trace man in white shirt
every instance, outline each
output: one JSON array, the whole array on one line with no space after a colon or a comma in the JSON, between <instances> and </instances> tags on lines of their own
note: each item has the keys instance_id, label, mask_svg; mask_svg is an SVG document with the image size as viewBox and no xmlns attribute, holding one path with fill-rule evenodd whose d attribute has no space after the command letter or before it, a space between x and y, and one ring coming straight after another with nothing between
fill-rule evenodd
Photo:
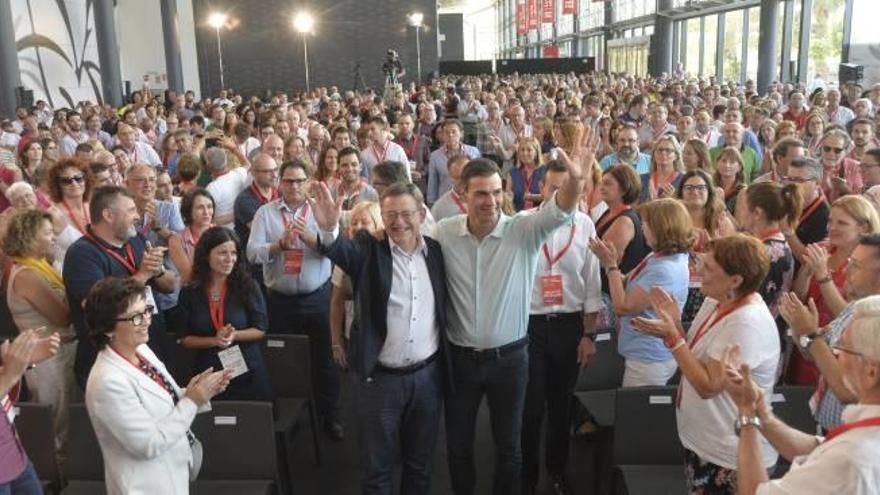
<instances>
[{"instance_id":1,"label":"man in white shirt","mask_svg":"<svg viewBox=\"0 0 880 495\"><path fill-rule=\"evenodd\" d=\"M855 117L854 112L849 108L840 106L841 96L840 91L834 87L825 92L826 98L826 106L825 110L828 117L828 123L836 123L846 127Z\"/></svg>"},{"instance_id":2,"label":"man in white shirt","mask_svg":"<svg viewBox=\"0 0 880 495\"><path fill-rule=\"evenodd\" d=\"M257 153L261 146L260 141L251 135L249 125L243 122L239 122L234 129L234 138L241 153L245 156L250 157L252 153Z\"/></svg>"},{"instance_id":3,"label":"man in white shirt","mask_svg":"<svg viewBox=\"0 0 880 495\"><path fill-rule=\"evenodd\" d=\"M547 430L545 440L545 463L553 493L570 493L566 473L569 451L570 401L579 370L585 367L594 351L596 316L602 305L599 261L588 248L589 240L595 236L595 228L588 215L576 210L571 221L555 229L545 241L539 254L535 279L531 297L528 331L529 373L522 427L522 493L533 493L539 480L541 434L545 408L547 412ZM568 179L568 170L559 161L551 161L541 183L541 193L549 199Z\"/></svg>"},{"instance_id":4,"label":"man in white shirt","mask_svg":"<svg viewBox=\"0 0 880 495\"><path fill-rule=\"evenodd\" d=\"M80 114L74 111L70 111L66 117L66 121L68 129L61 141L59 146L62 156L74 156L77 146L88 141L88 135L82 129L82 119Z\"/></svg>"},{"instance_id":5,"label":"man in white shirt","mask_svg":"<svg viewBox=\"0 0 880 495\"><path fill-rule=\"evenodd\" d=\"M405 164L407 179L411 181L411 175L408 158L404 149L398 144L388 139L386 124L383 118L378 116L374 116L367 119L364 125L367 126L370 144L366 149L361 152L362 175L369 181L371 176L372 168L377 164L386 161L394 161Z\"/></svg>"},{"instance_id":6,"label":"man in white shirt","mask_svg":"<svg viewBox=\"0 0 880 495\"><path fill-rule=\"evenodd\" d=\"M696 112L694 118L695 128L694 126L693 138L701 140L706 144L708 148L713 148L717 146L721 134L712 126L713 122L709 110L701 109Z\"/></svg>"},{"instance_id":7,"label":"man in white shirt","mask_svg":"<svg viewBox=\"0 0 880 495\"><path fill-rule=\"evenodd\" d=\"M124 151L128 159L130 164L141 163L146 163L155 167L160 167L162 162L155 150L147 144L137 140L137 130L132 126L125 124L120 124L118 129L117 136L120 146Z\"/></svg>"},{"instance_id":8,"label":"man in white shirt","mask_svg":"<svg viewBox=\"0 0 880 495\"><path fill-rule=\"evenodd\" d=\"M743 366L737 374L735 363L726 362L729 378L725 387L737 406L740 415L735 424L739 434L737 470L739 495L797 494L801 493L863 495L876 494L880 481L880 401L880 296L871 296L854 303L852 322L836 345L832 347L840 364L842 379L856 394L859 403L847 407L842 414L844 425L828 432L824 438L799 431L789 426L773 415L766 397L753 385L748 367ZM780 479L770 480L762 465L760 441L762 434L780 454L793 462L790 471Z\"/></svg>"},{"instance_id":9,"label":"man in white shirt","mask_svg":"<svg viewBox=\"0 0 880 495\"><path fill-rule=\"evenodd\" d=\"M234 230L234 204L238 195L251 184L252 178L248 172L250 164L240 152L234 142L226 139L223 144L225 148L216 147L208 148L205 152L205 162L207 170L212 174L213 180L205 187L211 194L215 202L214 213L214 225L222 226ZM237 154L242 166L230 170L228 166L227 151Z\"/></svg>"}]
</instances>

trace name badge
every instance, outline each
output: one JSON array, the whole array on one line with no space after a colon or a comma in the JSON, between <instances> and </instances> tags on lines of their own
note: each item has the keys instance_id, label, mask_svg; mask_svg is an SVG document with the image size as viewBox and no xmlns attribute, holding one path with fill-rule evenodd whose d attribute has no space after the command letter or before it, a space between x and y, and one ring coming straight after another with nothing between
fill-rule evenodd
<instances>
[{"instance_id":1,"label":"name badge","mask_svg":"<svg viewBox=\"0 0 880 495\"><path fill-rule=\"evenodd\" d=\"M247 372L248 368L240 348L237 344L232 346L217 353L217 354L223 368L225 369L232 370L232 378L237 377Z\"/></svg>"},{"instance_id":2,"label":"name badge","mask_svg":"<svg viewBox=\"0 0 880 495\"><path fill-rule=\"evenodd\" d=\"M555 306L563 304L563 284L562 275L558 274L554 275L541 276L542 297L544 306Z\"/></svg>"},{"instance_id":3,"label":"name badge","mask_svg":"<svg viewBox=\"0 0 880 495\"><path fill-rule=\"evenodd\" d=\"M303 249L295 249L284 252L284 273L290 275L299 275L301 272L303 260Z\"/></svg>"}]
</instances>

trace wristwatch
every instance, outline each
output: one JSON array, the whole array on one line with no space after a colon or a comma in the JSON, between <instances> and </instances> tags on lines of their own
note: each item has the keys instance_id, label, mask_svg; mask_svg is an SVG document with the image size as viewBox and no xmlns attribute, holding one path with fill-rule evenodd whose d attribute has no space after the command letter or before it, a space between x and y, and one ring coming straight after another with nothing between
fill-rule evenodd
<instances>
[{"instance_id":1,"label":"wristwatch","mask_svg":"<svg viewBox=\"0 0 880 495\"><path fill-rule=\"evenodd\" d=\"M735 434L739 436L742 428L746 426L752 426L760 430L762 427L761 419L757 416L740 415L735 419L734 426Z\"/></svg>"},{"instance_id":2,"label":"wristwatch","mask_svg":"<svg viewBox=\"0 0 880 495\"><path fill-rule=\"evenodd\" d=\"M797 344L804 350L808 350L811 344L818 338L822 337L823 334L819 331L817 331L812 333L798 337Z\"/></svg>"}]
</instances>

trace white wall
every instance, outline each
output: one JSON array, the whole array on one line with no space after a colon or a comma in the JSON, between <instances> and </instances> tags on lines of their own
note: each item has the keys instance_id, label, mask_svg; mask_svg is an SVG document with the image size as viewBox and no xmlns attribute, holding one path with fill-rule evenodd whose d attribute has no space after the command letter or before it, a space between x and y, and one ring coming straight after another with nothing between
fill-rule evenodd
<instances>
[{"instance_id":1,"label":"white wall","mask_svg":"<svg viewBox=\"0 0 880 495\"><path fill-rule=\"evenodd\" d=\"M880 2L876 0L855 0L853 6L853 16L849 57L851 63L864 65L864 83L866 87L871 84L880 82L880 36L877 32L876 22L880 15Z\"/></svg>"},{"instance_id":2,"label":"white wall","mask_svg":"<svg viewBox=\"0 0 880 495\"><path fill-rule=\"evenodd\" d=\"M97 100L101 86L100 66L95 38L93 10L86 17L86 0L63 0L67 17L66 21L55 0L11 0L12 14L16 41L20 45L26 45L18 53L22 84L28 89L33 90L35 100L46 100L56 107L72 106L82 100Z\"/></svg>"},{"instance_id":3,"label":"white wall","mask_svg":"<svg viewBox=\"0 0 880 495\"><path fill-rule=\"evenodd\" d=\"M195 92L196 98L200 98L200 82L195 33L196 25L193 18L194 14L192 0L178 0L178 19L180 32L181 54L183 70L184 87Z\"/></svg>"},{"instance_id":4,"label":"white wall","mask_svg":"<svg viewBox=\"0 0 880 495\"><path fill-rule=\"evenodd\" d=\"M160 9L158 0L119 0L115 9L116 29L120 55L121 79L131 81L132 92L146 84L155 89L167 89L167 79Z\"/></svg>"}]
</instances>

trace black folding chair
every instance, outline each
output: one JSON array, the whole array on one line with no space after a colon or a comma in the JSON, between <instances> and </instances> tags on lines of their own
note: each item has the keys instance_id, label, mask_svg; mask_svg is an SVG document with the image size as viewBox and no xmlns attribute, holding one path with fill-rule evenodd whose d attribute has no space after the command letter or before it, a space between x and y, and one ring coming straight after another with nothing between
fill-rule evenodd
<instances>
[{"instance_id":1,"label":"black folding chair","mask_svg":"<svg viewBox=\"0 0 880 495\"><path fill-rule=\"evenodd\" d=\"M616 473L615 493L642 494L682 494L685 490L685 484L683 463L684 453L677 432L675 413L676 387L639 387L618 389L616 397L614 443L613 455Z\"/></svg>"},{"instance_id":2,"label":"black folding chair","mask_svg":"<svg viewBox=\"0 0 880 495\"><path fill-rule=\"evenodd\" d=\"M86 408L85 404L71 404L68 425L68 440L67 449L72 455L68 455L65 469L68 482L61 495L97 495L105 493L103 457Z\"/></svg>"},{"instance_id":3,"label":"black folding chair","mask_svg":"<svg viewBox=\"0 0 880 495\"><path fill-rule=\"evenodd\" d=\"M203 444L204 458L198 480L191 484L193 493L215 494L220 493L233 493L245 495L269 495L275 492L278 475L272 406L269 402L233 401L218 401L212 403L212 411L197 415L192 425L192 431Z\"/></svg>"},{"instance_id":4,"label":"black folding chair","mask_svg":"<svg viewBox=\"0 0 880 495\"><path fill-rule=\"evenodd\" d=\"M814 392L814 388L810 386L776 386L773 393L768 399L775 415L790 426L806 433L813 434L817 433L817 425L809 406L809 400ZM790 461L780 456L773 477L778 478L785 474L790 468Z\"/></svg>"},{"instance_id":5,"label":"black folding chair","mask_svg":"<svg viewBox=\"0 0 880 495\"><path fill-rule=\"evenodd\" d=\"M617 351L617 339L614 329L604 329L597 332L595 346L596 352L587 368L580 371L575 388L575 396L582 405L590 411L598 426L613 426L616 389L621 385L624 369L624 361Z\"/></svg>"},{"instance_id":6,"label":"black folding chair","mask_svg":"<svg viewBox=\"0 0 880 495\"><path fill-rule=\"evenodd\" d=\"M60 474L55 451L54 411L50 405L31 403L19 403L14 406L17 412L15 420L15 426L27 455L31 461L42 484L45 492L54 493L60 488Z\"/></svg>"}]
</instances>

